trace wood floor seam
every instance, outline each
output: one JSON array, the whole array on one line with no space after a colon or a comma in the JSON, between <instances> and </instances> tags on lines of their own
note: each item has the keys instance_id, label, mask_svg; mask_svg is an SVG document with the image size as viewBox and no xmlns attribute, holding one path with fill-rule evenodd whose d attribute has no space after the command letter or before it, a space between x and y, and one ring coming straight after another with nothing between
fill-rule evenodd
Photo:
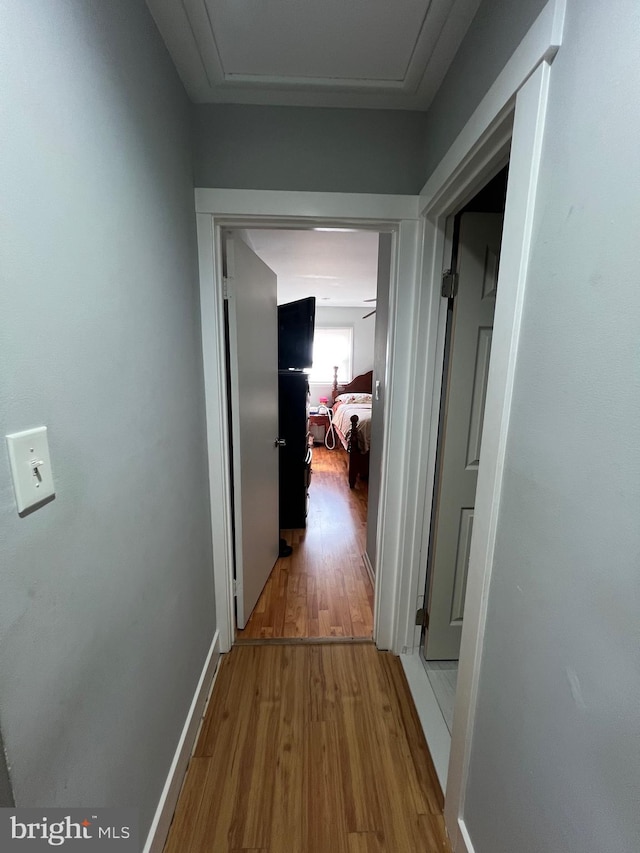
<instances>
[{"instance_id":1,"label":"wood floor seam","mask_svg":"<svg viewBox=\"0 0 640 853\"><path fill-rule=\"evenodd\" d=\"M259 646L282 645L374 645L373 639L365 637L321 637L269 638L243 638L235 640L235 645L240 646Z\"/></svg>"}]
</instances>

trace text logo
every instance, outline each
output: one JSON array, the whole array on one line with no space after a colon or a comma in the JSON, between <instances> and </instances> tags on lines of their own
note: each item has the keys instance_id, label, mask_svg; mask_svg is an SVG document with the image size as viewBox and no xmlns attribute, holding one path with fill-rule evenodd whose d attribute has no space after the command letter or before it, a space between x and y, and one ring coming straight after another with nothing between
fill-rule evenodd
<instances>
[{"instance_id":1,"label":"text logo","mask_svg":"<svg viewBox=\"0 0 640 853\"><path fill-rule=\"evenodd\" d=\"M56 849L75 851L94 851L128 853L139 853L136 810L126 809L0 809L0 853L7 851L22 851L26 853Z\"/></svg>"}]
</instances>

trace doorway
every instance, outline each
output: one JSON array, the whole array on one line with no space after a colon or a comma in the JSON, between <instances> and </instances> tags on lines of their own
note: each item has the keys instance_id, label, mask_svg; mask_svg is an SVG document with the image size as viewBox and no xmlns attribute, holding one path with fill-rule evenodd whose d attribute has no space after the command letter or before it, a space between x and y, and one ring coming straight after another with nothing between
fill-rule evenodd
<instances>
[{"instance_id":1,"label":"doorway","mask_svg":"<svg viewBox=\"0 0 640 853\"><path fill-rule=\"evenodd\" d=\"M372 638L377 524L384 422L381 394L375 398L373 386L384 387L392 234L359 228L255 228L231 229L224 239L242 244L242 254L254 253L256 271L264 264L264 277L256 285L258 302L272 285L267 268L275 272L278 313L287 318L310 299L316 299L313 367L304 372L302 365L280 370L277 378L278 424L264 429L253 424L244 393L238 393L234 371L229 386L232 458L231 483L238 482L244 493L253 494L252 473L260 464L253 447L261 442L263 457L275 454L264 440L266 433L278 435L280 466L280 557L266 561L258 573L261 595L249 604L240 597L253 583L252 559L256 550L256 536L246 531L258 530L262 514L248 499L241 502L234 487L236 587L236 642L283 640ZM260 388L268 382L263 364L271 357L254 353L269 312L261 303L261 318L249 317L241 331L228 328L230 349L244 352L242 358L231 358L228 364L246 363L253 354L255 382L246 386L252 396L261 395ZM227 272L228 315L234 320L240 288L250 286ZM255 433L249 449L239 450L241 437ZM273 402L265 399L254 416L262 418ZM267 558L276 540L273 536L267 547L257 551ZM250 471L238 464L238 456L252 460ZM359 462L356 476L350 477L355 451ZM367 500L371 482L374 502ZM352 434L351 415L358 417ZM238 420L250 421L240 430Z\"/></svg>"},{"instance_id":2,"label":"doorway","mask_svg":"<svg viewBox=\"0 0 640 853\"><path fill-rule=\"evenodd\" d=\"M214 577L216 592L216 647L225 653L232 645L232 557L224 373L221 247L220 230L229 224L312 225L390 227L394 234L387 364L382 392L385 420L377 554L379 559L375 598L374 640L379 649L391 649L400 656L431 748L429 696L422 697L427 676L416 653L420 632L416 625L416 609L422 607L426 562L420 558L427 550L422 521L429 518L434 469L437 411L429 405L437 400L446 311L441 310L440 288L446 217L474 193L510 148L510 177L501 261L501 296L496 321L486 406L483 463L480 467L467 594L454 727L450 757L434 756L438 776L446 789L445 820L455 850L468 850L464 805L489 589L520 322L529 271L529 258L551 64L562 41L563 5L549 3L421 192L420 197L213 189L195 189L204 369Z\"/></svg>"},{"instance_id":3,"label":"doorway","mask_svg":"<svg viewBox=\"0 0 640 853\"><path fill-rule=\"evenodd\" d=\"M433 691L450 735L452 731L465 598L488 378L508 172L506 165L460 210L452 216L452 241L450 266L443 278L443 297L447 298L447 313L434 485L427 564L424 617L420 644L421 656Z\"/></svg>"}]
</instances>

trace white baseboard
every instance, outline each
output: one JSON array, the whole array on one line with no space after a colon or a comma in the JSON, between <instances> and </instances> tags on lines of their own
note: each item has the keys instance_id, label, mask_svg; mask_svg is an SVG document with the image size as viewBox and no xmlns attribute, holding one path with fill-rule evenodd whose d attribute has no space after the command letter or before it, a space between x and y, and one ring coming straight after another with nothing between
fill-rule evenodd
<instances>
[{"instance_id":1,"label":"white baseboard","mask_svg":"<svg viewBox=\"0 0 640 853\"><path fill-rule=\"evenodd\" d=\"M463 819L459 817L458 824L458 837L455 849L455 853L475 853L466 825Z\"/></svg>"},{"instance_id":2,"label":"white baseboard","mask_svg":"<svg viewBox=\"0 0 640 853\"><path fill-rule=\"evenodd\" d=\"M449 759L451 744L451 736L448 729L418 652L400 655L400 659L427 743L442 790L446 792Z\"/></svg>"},{"instance_id":3,"label":"white baseboard","mask_svg":"<svg viewBox=\"0 0 640 853\"><path fill-rule=\"evenodd\" d=\"M161 853L164 847L189 761L193 751L214 682L220 657L219 632L216 630L181 734L144 848L143 853Z\"/></svg>"},{"instance_id":4,"label":"white baseboard","mask_svg":"<svg viewBox=\"0 0 640 853\"><path fill-rule=\"evenodd\" d=\"M363 562L368 573L373 587L375 588L375 573L372 566L368 553L365 551L362 555Z\"/></svg>"}]
</instances>

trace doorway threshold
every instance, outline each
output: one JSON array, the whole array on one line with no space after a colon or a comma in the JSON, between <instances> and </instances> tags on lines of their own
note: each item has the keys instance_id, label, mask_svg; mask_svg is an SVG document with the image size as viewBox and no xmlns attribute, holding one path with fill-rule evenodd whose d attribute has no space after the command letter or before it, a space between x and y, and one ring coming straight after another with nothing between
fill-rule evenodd
<instances>
[{"instance_id":1,"label":"doorway threshold","mask_svg":"<svg viewBox=\"0 0 640 853\"><path fill-rule=\"evenodd\" d=\"M296 637L274 638L270 637L258 638L236 638L234 645L242 646L251 645L316 645L339 644L360 644L373 645L374 640L370 637L325 636L326 637Z\"/></svg>"},{"instance_id":2,"label":"doorway threshold","mask_svg":"<svg viewBox=\"0 0 640 853\"><path fill-rule=\"evenodd\" d=\"M400 659L436 771L443 793L446 791L448 768L451 745L451 736L418 651L408 654L401 654Z\"/></svg>"}]
</instances>

